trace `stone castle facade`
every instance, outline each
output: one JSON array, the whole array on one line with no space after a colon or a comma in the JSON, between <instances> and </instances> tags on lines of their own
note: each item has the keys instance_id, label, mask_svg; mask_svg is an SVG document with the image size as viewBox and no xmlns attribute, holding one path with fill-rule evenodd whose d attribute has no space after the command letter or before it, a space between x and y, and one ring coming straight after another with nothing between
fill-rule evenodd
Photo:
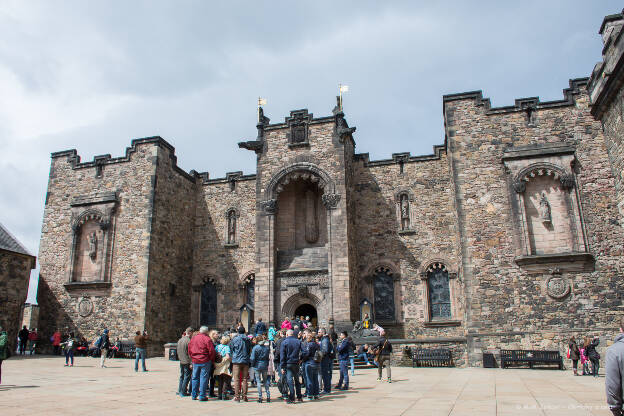
<instances>
[{"instance_id":1,"label":"stone castle facade","mask_svg":"<svg viewBox=\"0 0 624 416\"><path fill-rule=\"evenodd\" d=\"M330 116L316 118L306 110L295 110L281 122L271 124L260 108L257 139L239 143L239 147L257 154L256 174L233 172L215 180L207 173L185 172L177 166L174 148L159 136L134 140L123 157L100 156L83 163L75 150L53 153L40 246L40 319L42 328L72 327L91 338L105 326L124 339L143 327L151 333L154 350L174 339L188 324L228 327L240 319L247 325L258 318L277 323L293 314L310 315L318 324L349 328L367 312L395 338L421 344L451 346L457 364L480 365L481 352L502 348L564 349L570 335L600 334L609 336L615 332L614 318L621 316L624 260L622 164L623 156L621 116L604 111L605 118L617 118L619 130L606 135L589 98L596 80L572 79L561 100L542 102L537 97L520 99L510 106L493 108L480 91L443 96L445 142L425 157L396 152L389 160L370 160L367 154L355 153L355 131L338 105ZM622 14L604 24L621 28ZM617 88L616 101L622 97L621 83Z\"/></svg>"}]
</instances>

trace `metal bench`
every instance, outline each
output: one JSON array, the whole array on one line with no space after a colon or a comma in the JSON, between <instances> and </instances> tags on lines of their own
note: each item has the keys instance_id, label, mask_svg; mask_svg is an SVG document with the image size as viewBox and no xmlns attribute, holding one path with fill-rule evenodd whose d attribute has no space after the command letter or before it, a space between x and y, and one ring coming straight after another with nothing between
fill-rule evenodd
<instances>
[{"instance_id":1,"label":"metal bench","mask_svg":"<svg viewBox=\"0 0 624 416\"><path fill-rule=\"evenodd\" d=\"M559 351L520 350L501 350L501 368L507 368L515 365L528 364L529 368L533 368L534 364L556 364L560 370L563 370L563 360Z\"/></svg>"},{"instance_id":2,"label":"metal bench","mask_svg":"<svg viewBox=\"0 0 624 416\"><path fill-rule=\"evenodd\" d=\"M419 349L412 349L412 367L449 367L453 366L452 355L450 349L446 348L430 349Z\"/></svg>"}]
</instances>

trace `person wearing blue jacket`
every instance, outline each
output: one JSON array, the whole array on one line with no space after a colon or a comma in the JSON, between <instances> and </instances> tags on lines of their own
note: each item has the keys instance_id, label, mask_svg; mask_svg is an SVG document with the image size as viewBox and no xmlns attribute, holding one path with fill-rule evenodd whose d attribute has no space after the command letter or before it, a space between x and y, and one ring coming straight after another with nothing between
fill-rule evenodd
<instances>
[{"instance_id":1,"label":"person wearing blue jacket","mask_svg":"<svg viewBox=\"0 0 624 416\"><path fill-rule=\"evenodd\" d=\"M234 389L235 393L234 402L240 402L241 399L246 402L248 401L247 396L247 383L249 375L249 370L251 347L251 343L245 334L245 329L243 326L239 326L238 331L238 335L231 340L229 345L232 353L233 372L232 379L234 383Z\"/></svg>"},{"instance_id":2,"label":"person wearing blue jacket","mask_svg":"<svg viewBox=\"0 0 624 416\"><path fill-rule=\"evenodd\" d=\"M254 370L256 383L258 391L258 402L263 403L262 392L263 385L266 393L267 403L270 403L270 381L267 374L269 362L269 342L265 340L264 335L259 335L256 340L258 344L253 347L250 360L251 362L251 366Z\"/></svg>"},{"instance_id":3,"label":"person wearing blue jacket","mask_svg":"<svg viewBox=\"0 0 624 416\"><path fill-rule=\"evenodd\" d=\"M337 348L338 358L339 363L340 375L339 381L335 388L339 390L348 390L349 382L349 376L348 372L349 362L349 358L351 351L351 344L348 339L347 331L342 331L339 336L339 344Z\"/></svg>"},{"instance_id":4,"label":"person wearing blue jacket","mask_svg":"<svg viewBox=\"0 0 624 416\"><path fill-rule=\"evenodd\" d=\"M305 375L307 400L310 401L319 399L319 382L318 377L320 360L316 361L321 357L317 357L317 352L320 351L320 347L316 341L312 332L306 329L304 332L305 340L302 344L302 349L301 360L303 364L303 370Z\"/></svg>"},{"instance_id":5,"label":"person wearing blue jacket","mask_svg":"<svg viewBox=\"0 0 624 416\"><path fill-rule=\"evenodd\" d=\"M280 347L280 365L282 373L285 374L289 390L289 396L286 403L292 404L295 403L295 392L297 397L298 401L302 402L301 385L299 379L299 364L301 349L301 343L294 335L294 331L290 329L286 332L287 338L282 341Z\"/></svg>"}]
</instances>

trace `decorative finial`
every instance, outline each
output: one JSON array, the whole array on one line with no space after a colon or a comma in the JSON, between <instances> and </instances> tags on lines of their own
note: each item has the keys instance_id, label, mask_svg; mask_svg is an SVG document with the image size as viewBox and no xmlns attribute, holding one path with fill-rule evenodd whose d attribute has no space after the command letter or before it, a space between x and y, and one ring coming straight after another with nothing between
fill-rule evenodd
<instances>
[{"instance_id":1,"label":"decorative finial","mask_svg":"<svg viewBox=\"0 0 624 416\"><path fill-rule=\"evenodd\" d=\"M342 93L344 92L348 92L349 90L349 89L348 85L345 85L339 84L339 109L341 112L343 108L342 99Z\"/></svg>"},{"instance_id":2,"label":"decorative finial","mask_svg":"<svg viewBox=\"0 0 624 416\"><path fill-rule=\"evenodd\" d=\"M260 123L262 120L261 112L262 106L267 104L267 100L264 98L258 97L258 122Z\"/></svg>"}]
</instances>

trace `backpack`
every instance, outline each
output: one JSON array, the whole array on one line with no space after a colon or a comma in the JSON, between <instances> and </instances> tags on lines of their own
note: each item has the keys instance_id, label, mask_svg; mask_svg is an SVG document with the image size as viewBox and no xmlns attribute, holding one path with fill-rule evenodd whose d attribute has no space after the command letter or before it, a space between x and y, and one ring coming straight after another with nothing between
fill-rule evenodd
<instances>
[{"instance_id":1,"label":"backpack","mask_svg":"<svg viewBox=\"0 0 624 416\"><path fill-rule=\"evenodd\" d=\"M289 390L285 376L284 376L280 378L277 385L279 392L283 395L287 395L289 394Z\"/></svg>"},{"instance_id":2,"label":"backpack","mask_svg":"<svg viewBox=\"0 0 624 416\"><path fill-rule=\"evenodd\" d=\"M332 343L330 341L329 345L330 345L327 356L332 360L334 360L336 357L335 349Z\"/></svg>"},{"instance_id":3,"label":"backpack","mask_svg":"<svg viewBox=\"0 0 624 416\"><path fill-rule=\"evenodd\" d=\"M102 345L103 339L102 341L102 336L101 336L95 341L94 345L96 348L100 348Z\"/></svg>"},{"instance_id":4,"label":"backpack","mask_svg":"<svg viewBox=\"0 0 624 416\"><path fill-rule=\"evenodd\" d=\"M313 358L316 363L320 363L321 362L323 358L323 354L321 350L319 348L315 353Z\"/></svg>"}]
</instances>

